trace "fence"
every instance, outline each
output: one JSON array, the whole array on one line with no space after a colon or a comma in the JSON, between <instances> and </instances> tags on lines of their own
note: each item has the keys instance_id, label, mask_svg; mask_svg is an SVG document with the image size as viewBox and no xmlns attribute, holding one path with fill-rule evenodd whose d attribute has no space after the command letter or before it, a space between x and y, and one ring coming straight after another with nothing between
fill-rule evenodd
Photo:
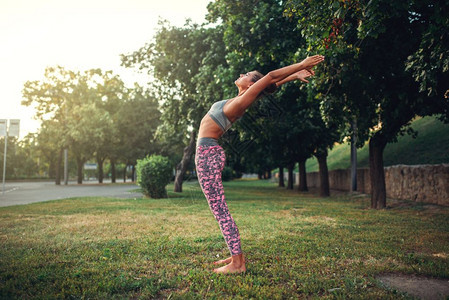
<instances>
[{"instance_id":1,"label":"fence","mask_svg":"<svg viewBox=\"0 0 449 300\"><path fill-rule=\"evenodd\" d=\"M397 199L408 200L449 206L449 164L441 164L437 165L416 165L412 166L406 165L397 165L385 168L386 193L388 198ZM349 191L351 180L350 169L342 170L335 170L329 171L329 183L331 189L345 191ZM369 168L359 168L357 171L357 192L370 194L371 192ZM311 172L307 174L307 183L309 187L320 187L319 172ZM299 174L295 174L295 183L299 184Z\"/></svg>"}]
</instances>

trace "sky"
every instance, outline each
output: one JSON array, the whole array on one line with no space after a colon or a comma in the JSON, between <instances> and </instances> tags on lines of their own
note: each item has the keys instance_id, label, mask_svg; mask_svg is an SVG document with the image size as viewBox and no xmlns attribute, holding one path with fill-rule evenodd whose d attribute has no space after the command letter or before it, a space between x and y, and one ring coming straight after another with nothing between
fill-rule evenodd
<instances>
[{"instance_id":1,"label":"sky","mask_svg":"<svg viewBox=\"0 0 449 300\"><path fill-rule=\"evenodd\" d=\"M129 86L134 82L145 83L144 75L120 66L120 54L127 54L139 49L151 40L160 19L167 19L173 25L182 26L188 17L198 23L204 23L207 12L207 5L211 0L46 0L0 0L0 119L20 119L20 137L23 138L28 132L37 132L40 123L32 118L35 113L32 107L21 106L23 85L26 81L43 80L45 67L58 65L70 70L85 70L96 68L111 70L120 76Z\"/></svg>"}]
</instances>

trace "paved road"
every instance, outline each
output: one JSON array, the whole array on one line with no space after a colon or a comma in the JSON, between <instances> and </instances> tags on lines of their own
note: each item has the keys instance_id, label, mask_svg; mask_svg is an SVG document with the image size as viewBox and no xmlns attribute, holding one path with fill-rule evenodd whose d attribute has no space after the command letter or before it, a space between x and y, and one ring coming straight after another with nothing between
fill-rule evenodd
<instances>
[{"instance_id":1,"label":"paved road","mask_svg":"<svg viewBox=\"0 0 449 300\"><path fill-rule=\"evenodd\" d=\"M96 196L103 196L121 198L133 198L142 197L142 193L132 192L139 187L133 184L116 184L112 185L106 184L100 185L95 182L86 182L81 185L71 182L67 185L56 186L54 182L6 182L5 187L5 194L2 193L1 182L0 183L0 206L7 206L28 204L31 203L75 197Z\"/></svg>"}]
</instances>

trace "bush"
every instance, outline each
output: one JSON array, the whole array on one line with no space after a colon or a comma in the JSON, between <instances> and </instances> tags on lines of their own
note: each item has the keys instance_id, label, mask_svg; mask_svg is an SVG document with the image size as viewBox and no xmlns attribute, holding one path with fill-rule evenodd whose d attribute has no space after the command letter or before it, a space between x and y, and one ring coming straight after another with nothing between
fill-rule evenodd
<instances>
[{"instance_id":1,"label":"bush","mask_svg":"<svg viewBox=\"0 0 449 300\"><path fill-rule=\"evenodd\" d=\"M232 168L231 168L227 166L226 165L223 169L222 174L222 181L229 181L231 180L233 176L232 175Z\"/></svg>"},{"instance_id":2,"label":"bush","mask_svg":"<svg viewBox=\"0 0 449 300\"><path fill-rule=\"evenodd\" d=\"M240 171L233 170L232 172L232 176L233 180L235 178L240 179L238 178L242 178L243 174L241 171Z\"/></svg>"},{"instance_id":3,"label":"bush","mask_svg":"<svg viewBox=\"0 0 449 300\"><path fill-rule=\"evenodd\" d=\"M167 196L166 186L170 181L171 176L172 178L172 167L168 159L168 158L158 155L151 155L153 156L148 156L141 160L138 160L136 168L137 172L138 183L143 190L146 195L152 198L166 198Z\"/></svg>"}]
</instances>

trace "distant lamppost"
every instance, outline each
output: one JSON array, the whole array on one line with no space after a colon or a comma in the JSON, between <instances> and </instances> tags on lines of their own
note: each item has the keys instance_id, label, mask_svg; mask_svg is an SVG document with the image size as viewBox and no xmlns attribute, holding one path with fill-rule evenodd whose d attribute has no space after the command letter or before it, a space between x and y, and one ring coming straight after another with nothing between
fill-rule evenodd
<instances>
[{"instance_id":1,"label":"distant lamppost","mask_svg":"<svg viewBox=\"0 0 449 300\"><path fill-rule=\"evenodd\" d=\"M64 154L64 184L67 185L68 185L68 150L67 145L65 145ZM67 117L68 113L67 104L65 104L65 108L64 125L67 129Z\"/></svg>"},{"instance_id":2,"label":"distant lamppost","mask_svg":"<svg viewBox=\"0 0 449 300\"><path fill-rule=\"evenodd\" d=\"M0 137L4 136L5 140L4 154L3 169L3 176L2 191L2 195L6 194L5 193L5 187L6 169L7 147L8 136L18 137L19 136L20 128L20 120L18 119L11 119L9 123L9 129L8 126L8 120L6 119L0 119Z\"/></svg>"}]
</instances>

